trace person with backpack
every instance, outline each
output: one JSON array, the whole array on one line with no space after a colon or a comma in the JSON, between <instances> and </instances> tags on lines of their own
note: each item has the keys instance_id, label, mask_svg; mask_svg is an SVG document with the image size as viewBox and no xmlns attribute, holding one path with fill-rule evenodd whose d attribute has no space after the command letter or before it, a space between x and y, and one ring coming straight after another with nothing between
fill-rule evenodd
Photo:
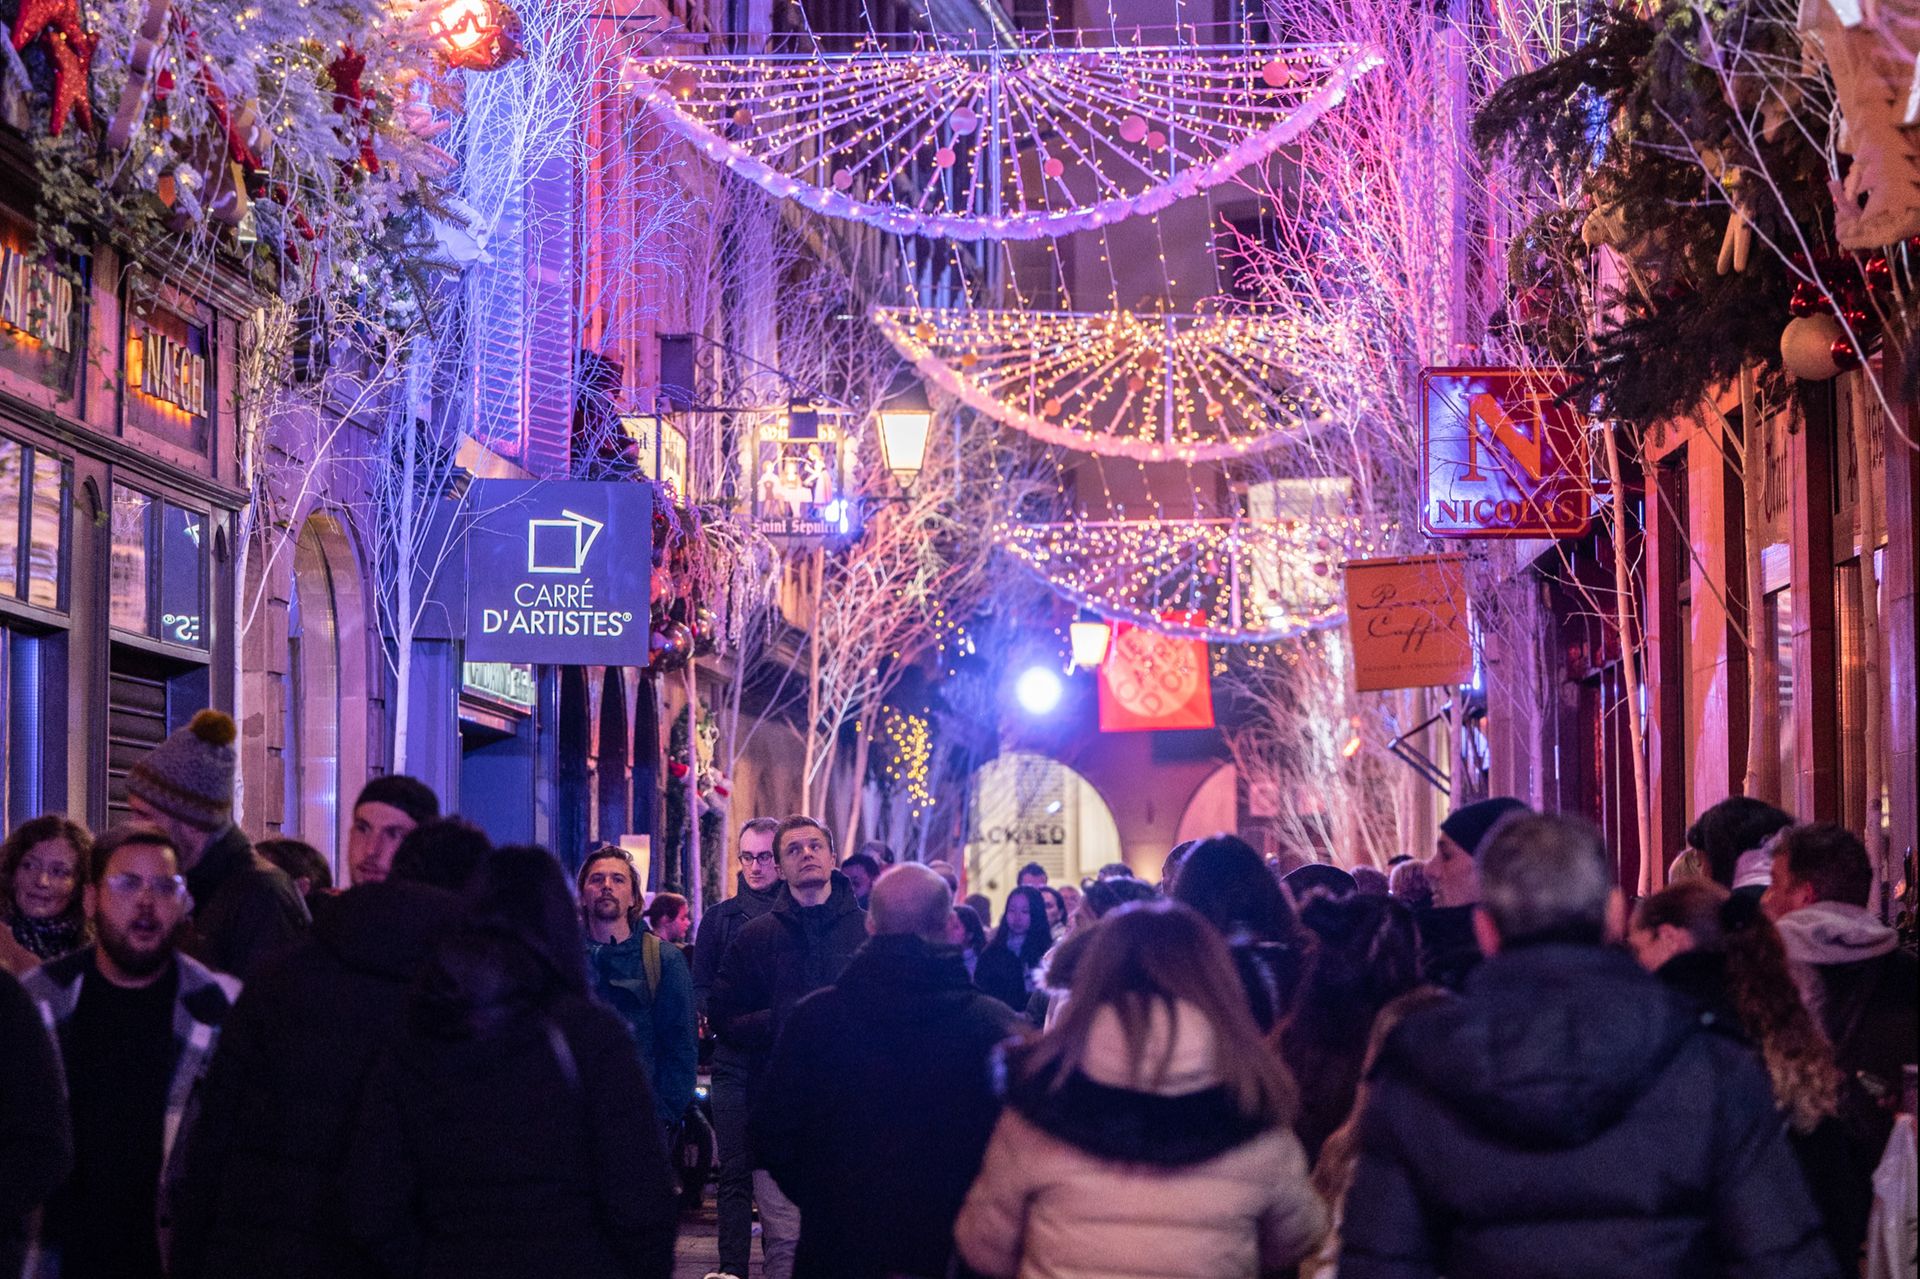
<instances>
[{"instance_id":1,"label":"person with backpack","mask_svg":"<svg viewBox=\"0 0 1920 1279\"><path fill-rule=\"evenodd\" d=\"M591 853L579 869L576 883L585 931L587 963L594 995L626 1019L638 1044L641 1063L652 1089L663 1133L672 1137L693 1099L698 1065L698 1042L691 971L678 946L666 945L648 929L641 912L639 878L628 852L608 845Z\"/></svg>"}]
</instances>

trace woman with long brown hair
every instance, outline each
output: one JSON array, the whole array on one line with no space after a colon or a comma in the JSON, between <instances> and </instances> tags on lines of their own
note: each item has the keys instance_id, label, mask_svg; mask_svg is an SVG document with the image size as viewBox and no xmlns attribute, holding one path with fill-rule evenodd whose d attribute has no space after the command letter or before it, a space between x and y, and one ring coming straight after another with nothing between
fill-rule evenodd
<instances>
[{"instance_id":1,"label":"woman with long brown hair","mask_svg":"<svg viewBox=\"0 0 1920 1279\"><path fill-rule=\"evenodd\" d=\"M1293 1081L1254 1023L1224 942L1199 914L1174 902L1126 906L1101 920L1075 973L1072 999L1052 1031L1008 1050L1007 1104L955 1228L956 1247L967 1266L988 1276L1149 1276L1175 1279L1255 1275L1287 1268L1312 1252L1325 1232L1326 1209L1308 1183L1305 1157L1292 1129L1296 1097Z\"/></svg>"},{"instance_id":2,"label":"woman with long brown hair","mask_svg":"<svg viewBox=\"0 0 1920 1279\"><path fill-rule=\"evenodd\" d=\"M92 841L86 830L62 815L46 815L27 820L0 845L0 969L16 975L81 948L90 940L83 903L83 886L88 882Z\"/></svg>"},{"instance_id":3,"label":"woman with long brown hair","mask_svg":"<svg viewBox=\"0 0 1920 1279\"><path fill-rule=\"evenodd\" d=\"M1788 1123L1789 1137L1823 1219L1829 1241L1845 1273L1856 1271L1872 1199L1871 1158L1862 1159L1838 1116L1842 1081L1829 1041L1802 999L1778 932L1751 895L1735 894L1710 879L1689 879L1637 902L1627 940L1641 965L1700 1005L1704 1013L1751 1041L1768 1070L1777 1105Z\"/></svg>"}]
</instances>

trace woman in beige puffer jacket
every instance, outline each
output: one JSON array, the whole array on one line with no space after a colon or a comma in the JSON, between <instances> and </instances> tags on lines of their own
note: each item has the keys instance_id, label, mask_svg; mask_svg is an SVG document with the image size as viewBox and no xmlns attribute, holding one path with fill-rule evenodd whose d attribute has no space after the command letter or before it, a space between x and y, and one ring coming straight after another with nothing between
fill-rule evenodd
<instances>
[{"instance_id":1,"label":"woman in beige puffer jacket","mask_svg":"<svg viewBox=\"0 0 1920 1279\"><path fill-rule=\"evenodd\" d=\"M1226 946L1198 915L1172 902L1128 907L1102 920L1075 977L1073 998L1057 1026L1037 1040L1008 1049L1008 1102L955 1227L956 1248L969 1268L996 1279L1234 1279L1281 1272L1315 1251L1326 1229L1327 1211L1309 1183L1305 1156L1291 1129L1295 1092L1284 1066L1263 1041L1244 1002Z\"/></svg>"}]
</instances>

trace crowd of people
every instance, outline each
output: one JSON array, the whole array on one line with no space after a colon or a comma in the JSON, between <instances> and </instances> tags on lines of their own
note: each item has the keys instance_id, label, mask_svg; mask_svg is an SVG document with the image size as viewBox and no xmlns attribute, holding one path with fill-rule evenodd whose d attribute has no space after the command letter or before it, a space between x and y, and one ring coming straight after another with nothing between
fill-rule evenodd
<instances>
[{"instance_id":1,"label":"crowd of people","mask_svg":"<svg viewBox=\"0 0 1920 1279\"><path fill-rule=\"evenodd\" d=\"M1582 820L1495 798L1453 812L1430 855L1351 871L1301 858L1272 860L1225 833L1171 849L1155 884L1117 863L1072 886L1029 864L995 909L943 861L898 864L882 844L843 856L828 825L804 814L742 824L734 891L695 920L684 896L652 893L625 850L587 849L571 877L548 849L494 846L414 778L379 777L354 802L342 890L317 852L293 839L250 842L233 822L234 723L205 711L131 770L127 821L95 835L59 815L24 822L0 850L0 1277L83 1279L670 1276L685 1187L672 1153L712 1120L720 1279L746 1279L756 1232L769 1279L976 1276L1850 1276L1890 1245L1912 1273L1911 1238L1876 1221L1873 1176L1911 1086L1920 1008L1914 954L1875 911L1868 853L1851 833L1736 797L1702 814L1661 890L1628 904L1597 832Z\"/></svg>"}]
</instances>

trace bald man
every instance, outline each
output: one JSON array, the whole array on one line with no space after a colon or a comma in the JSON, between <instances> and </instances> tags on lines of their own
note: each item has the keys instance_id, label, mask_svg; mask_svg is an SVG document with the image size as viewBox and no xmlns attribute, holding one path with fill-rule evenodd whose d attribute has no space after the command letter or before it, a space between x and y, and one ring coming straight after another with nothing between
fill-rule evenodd
<instances>
[{"instance_id":1,"label":"bald man","mask_svg":"<svg viewBox=\"0 0 1920 1279\"><path fill-rule=\"evenodd\" d=\"M923 864L902 864L885 871L874 883L867 920L870 937L835 984L806 998L794 1010L779 1037L752 1120L752 1141L764 1165L800 1210L802 1226L794 1277L831 1275L838 1279L945 1275L953 1222L980 1163L999 1108L988 1070L992 1048L1015 1032L1019 1019L1005 1005L972 989L958 949L946 941L953 894L943 878ZM877 1186L887 1187L885 1212L874 1212Z\"/></svg>"}]
</instances>

